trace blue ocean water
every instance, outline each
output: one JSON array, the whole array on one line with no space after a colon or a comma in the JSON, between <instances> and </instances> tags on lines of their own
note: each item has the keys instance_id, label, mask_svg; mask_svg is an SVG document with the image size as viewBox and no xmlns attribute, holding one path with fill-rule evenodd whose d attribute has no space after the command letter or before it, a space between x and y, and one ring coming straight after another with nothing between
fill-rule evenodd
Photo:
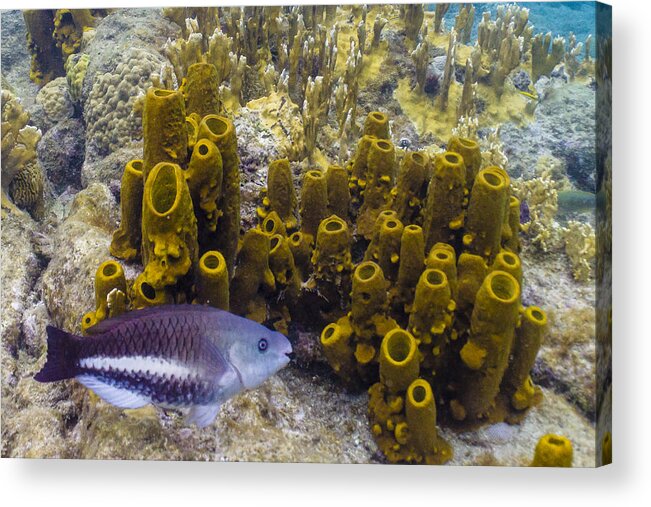
<instances>
[{"instance_id":1,"label":"blue ocean water","mask_svg":"<svg viewBox=\"0 0 651 507\"><path fill-rule=\"evenodd\" d=\"M591 54L595 56L595 18L596 6L594 2L514 2L501 4L497 3L473 3L475 10L475 18L472 35L473 43L477 36L477 27L482 17L483 12L489 11L493 20L495 17L498 5L518 5L529 9L529 22L534 25L534 33L544 33L551 32L553 36L564 36L568 41L570 33L574 32L578 42L584 42L589 33L593 35L593 42L591 46ZM453 26L458 11L465 4L459 3L453 3L444 17L446 27ZM434 10L436 4L430 4L427 9Z\"/></svg>"}]
</instances>

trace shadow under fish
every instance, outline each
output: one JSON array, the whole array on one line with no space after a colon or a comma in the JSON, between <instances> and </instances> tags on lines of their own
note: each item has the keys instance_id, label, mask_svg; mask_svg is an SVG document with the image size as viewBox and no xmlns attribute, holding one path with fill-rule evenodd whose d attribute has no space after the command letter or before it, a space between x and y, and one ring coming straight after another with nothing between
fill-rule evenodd
<instances>
[{"instance_id":1,"label":"shadow under fish","mask_svg":"<svg viewBox=\"0 0 651 507\"><path fill-rule=\"evenodd\" d=\"M188 410L187 421L203 428L213 422L222 403L243 390L255 388L289 363L292 348L286 337L255 322L212 307L196 305L164 305L130 312L101 322L89 329L86 337L77 336L51 326L47 327L48 341L47 362L34 378L40 382L51 382L74 378L106 401L120 408L132 409L151 404L164 408Z\"/></svg>"}]
</instances>

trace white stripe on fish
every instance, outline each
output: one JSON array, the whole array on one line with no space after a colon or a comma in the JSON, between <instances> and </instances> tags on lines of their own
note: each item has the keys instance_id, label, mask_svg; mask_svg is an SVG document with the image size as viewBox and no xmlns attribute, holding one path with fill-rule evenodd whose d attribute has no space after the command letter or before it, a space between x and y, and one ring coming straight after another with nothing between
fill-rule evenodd
<instances>
[{"instance_id":1,"label":"white stripe on fish","mask_svg":"<svg viewBox=\"0 0 651 507\"><path fill-rule=\"evenodd\" d=\"M79 366L86 369L90 369L107 371L110 368L119 371L135 373L148 373L155 376L169 378L173 375L177 379L183 379L197 373L180 363L153 356L129 356L115 357L91 356L79 360Z\"/></svg>"}]
</instances>

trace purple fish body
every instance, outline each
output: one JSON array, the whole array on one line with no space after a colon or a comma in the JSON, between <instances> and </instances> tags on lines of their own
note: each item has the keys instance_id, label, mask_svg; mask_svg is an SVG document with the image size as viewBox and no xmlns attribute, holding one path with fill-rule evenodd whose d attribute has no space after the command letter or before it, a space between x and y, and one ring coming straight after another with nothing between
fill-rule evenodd
<instances>
[{"instance_id":1,"label":"purple fish body","mask_svg":"<svg viewBox=\"0 0 651 507\"><path fill-rule=\"evenodd\" d=\"M88 330L89 337L78 337L48 325L48 355L46 364L35 377L36 381L47 382L75 378L110 403L122 408L138 408L150 403L166 408L189 409L188 420L202 427L212 422L222 403L242 390L254 388L288 363L292 347L284 336L250 320L211 307L196 305L166 305L126 313L116 318L103 321Z\"/></svg>"}]
</instances>

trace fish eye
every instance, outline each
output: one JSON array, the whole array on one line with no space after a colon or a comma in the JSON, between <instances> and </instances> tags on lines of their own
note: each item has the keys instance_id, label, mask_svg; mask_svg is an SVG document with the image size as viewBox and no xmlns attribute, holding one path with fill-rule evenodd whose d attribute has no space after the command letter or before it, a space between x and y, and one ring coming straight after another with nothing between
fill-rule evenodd
<instances>
[{"instance_id":1,"label":"fish eye","mask_svg":"<svg viewBox=\"0 0 651 507\"><path fill-rule=\"evenodd\" d=\"M266 338L260 338L258 342L258 349L260 352L264 352L267 350L268 346L268 342Z\"/></svg>"}]
</instances>

